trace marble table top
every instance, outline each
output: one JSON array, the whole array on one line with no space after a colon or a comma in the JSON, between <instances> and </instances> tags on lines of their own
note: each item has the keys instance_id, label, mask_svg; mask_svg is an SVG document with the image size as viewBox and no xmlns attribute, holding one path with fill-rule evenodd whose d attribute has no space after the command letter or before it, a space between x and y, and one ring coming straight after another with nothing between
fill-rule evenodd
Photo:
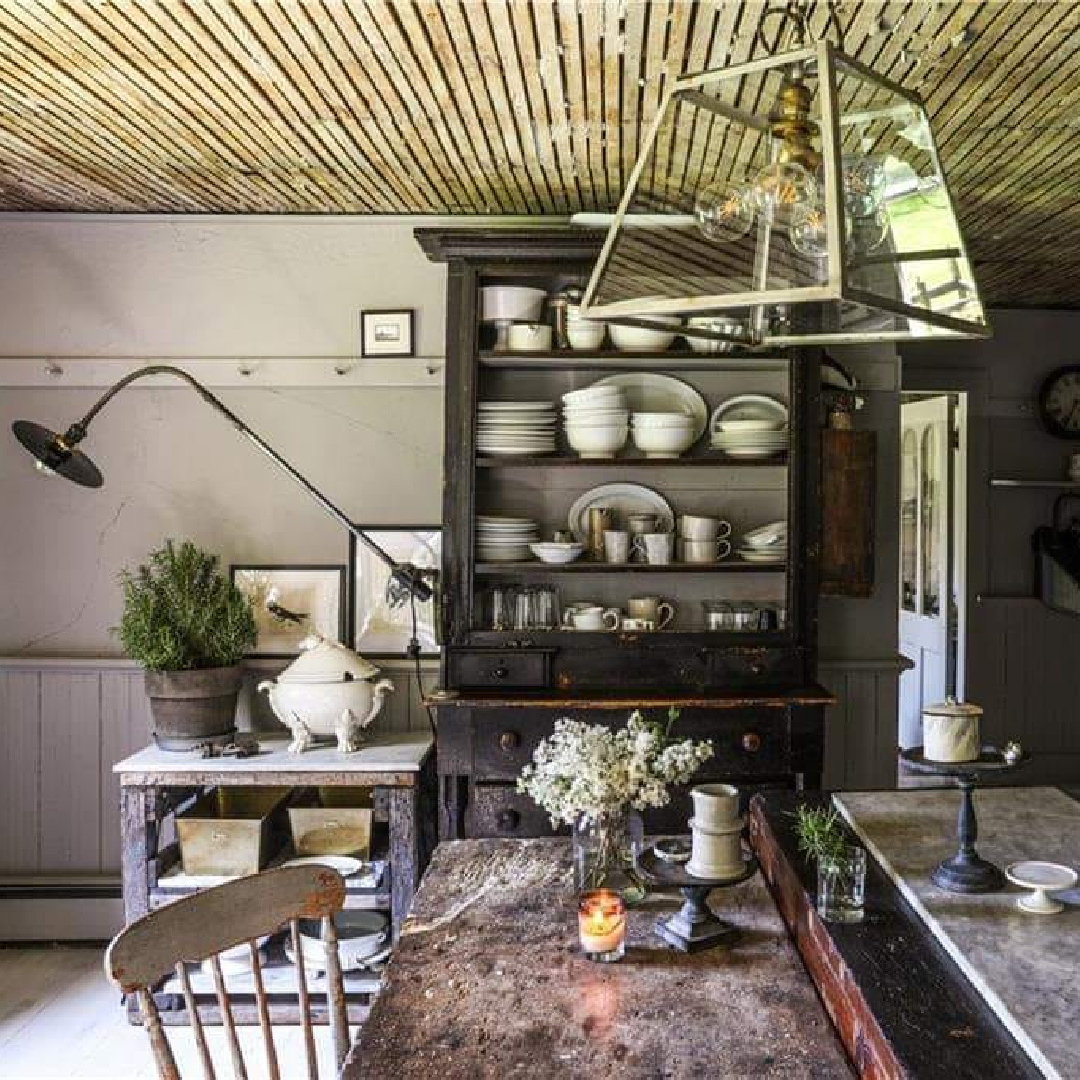
<instances>
[{"instance_id":1,"label":"marble table top","mask_svg":"<svg viewBox=\"0 0 1080 1080\"><path fill-rule=\"evenodd\" d=\"M604 965L588 962L577 946L576 900L572 892L568 840L474 840L440 844L425 875L387 971L386 983L341 1074L345 1080L393 1076L396 1080L438 1077L443 1080L542 1076L546 1080L593 1077L627 1080L702 1077L850 1078L851 1068L761 878L712 894L713 907L744 931L736 945L686 956L663 945L650 929L658 914L675 911L679 897L651 900L630 912L627 956L619 963Z\"/></svg>"},{"instance_id":2,"label":"marble table top","mask_svg":"<svg viewBox=\"0 0 1080 1080\"><path fill-rule=\"evenodd\" d=\"M939 861L955 853L959 791L954 788L892 792L843 793L834 797L837 805L913 907L1046 1077L1080 1077L1080 889L1058 895L1067 905L1064 913L1052 916L1029 915L1015 904L1026 891L1010 885L998 893L967 895L947 892L932 885L929 874ZM1022 859L1041 859L1080 868L1080 804L1055 788L989 788L975 792L979 854L1002 868Z\"/></svg>"}]
</instances>

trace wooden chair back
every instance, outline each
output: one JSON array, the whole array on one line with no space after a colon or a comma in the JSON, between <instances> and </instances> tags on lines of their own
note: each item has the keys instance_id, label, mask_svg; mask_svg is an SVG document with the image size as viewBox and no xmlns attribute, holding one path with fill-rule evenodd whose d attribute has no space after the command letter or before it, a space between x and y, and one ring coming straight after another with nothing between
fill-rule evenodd
<instances>
[{"instance_id":1,"label":"wooden chair back","mask_svg":"<svg viewBox=\"0 0 1080 1080\"><path fill-rule=\"evenodd\" d=\"M179 1080L180 1075L152 993L153 987L175 972L180 984L206 1079L217 1078L185 963L210 961L220 1021L225 1031L235 1078L247 1080L247 1070L219 958L221 952L245 943L249 944L256 1002L269 1078L279 1080L281 1075L271 1024L257 940L288 924L297 970L297 987L309 1080L318 1080L312 1013L301 950L300 919L320 919L327 966L326 976L330 1024L338 1067L343 1062L349 1048L349 1032L336 931L332 916L344 906L345 888L341 875L327 867L308 865L276 869L232 881L180 899L132 923L111 942L105 954L106 975L126 994L136 995L161 1079Z\"/></svg>"}]
</instances>

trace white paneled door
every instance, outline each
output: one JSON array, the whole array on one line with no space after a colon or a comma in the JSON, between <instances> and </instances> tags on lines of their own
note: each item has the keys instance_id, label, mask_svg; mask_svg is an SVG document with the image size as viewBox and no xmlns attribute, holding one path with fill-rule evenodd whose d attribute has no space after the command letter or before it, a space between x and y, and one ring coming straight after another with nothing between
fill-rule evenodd
<instances>
[{"instance_id":1,"label":"white paneled door","mask_svg":"<svg viewBox=\"0 0 1080 1080\"><path fill-rule=\"evenodd\" d=\"M955 688L956 603L953 594L952 510L955 416L954 397L943 395L901 403L900 598L899 636L901 653L914 665L900 677L899 743L905 747L921 743L921 710L924 705L943 701Z\"/></svg>"}]
</instances>

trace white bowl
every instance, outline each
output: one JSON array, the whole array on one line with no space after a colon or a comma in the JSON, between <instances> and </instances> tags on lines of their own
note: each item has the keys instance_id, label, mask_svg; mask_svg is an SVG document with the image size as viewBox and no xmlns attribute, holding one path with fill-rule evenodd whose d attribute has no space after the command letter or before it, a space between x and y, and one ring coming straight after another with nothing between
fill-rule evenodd
<instances>
[{"instance_id":1,"label":"white bowl","mask_svg":"<svg viewBox=\"0 0 1080 1080\"><path fill-rule=\"evenodd\" d=\"M510 350L516 352L539 352L550 351L552 344L552 328L548 324L531 322L514 323L509 327L508 342Z\"/></svg>"},{"instance_id":2,"label":"white bowl","mask_svg":"<svg viewBox=\"0 0 1080 1080\"><path fill-rule=\"evenodd\" d=\"M677 457L687 450L695 442L692 430L675 427L641 427L635 426L632 431L632 439L634 446L648 458L670 458Z\"/></svg>"},{"instance_id":3,"label":"white bowl","mask_svg":"<svg viewBox=\"0 0 1080 1080\"><path fill-rule=\"evenodd\" d=\"M682 413L672 412L636 412L631 415L634 426L640 428L682 428L691 429L694 423L693 418Z\"/></svg>"},{"instance_id":4,"label":"white bowl","mask_svg":"<svg viewBox=\"0 0 1080 1080\"><path fill-rule=\"evenodd\" d=\"M736 318L721 316L692 317L688 322L688 327L730 333L744 328L743 322ZM702 354L722 354L732 351L736 346L736 342L697 337L693 335L686 335L686 339L694 352Z\"/></svg>"},{"instance_id":5,"label":"white bowl","mask_svg":"<svg viewBox=\"0 0 1080 1080\"><path fill-rule=\"evenodd\" d=\"M626 409L591 409L589 410L566 410L565 415L565 425L586 426L602 424L619 424L624 425L628 423L630 415Z\"/></svg>"},{"instance_id":6,"label":"white bowl","mask_svg":"<svg viewBox=\"0 0 1080 1080\"><path fill-rule=\"evenodd\" d=\"M481 289L482 305L482 321L487 322L509 321L514 322L535 322L539 320L547 294L543 289L518 286L489 286Z\"/></svg>"},{"instance_id":7,"label":"white bowl","mask_svg":"<svg viewBox=\"0 0 1080 1080\"><path fill-rule=\"evenodd\" d=\"M595 425L575 424L567 424L566 429L566 436L570 446L584 458L611 458L625 445L629 428L624 424L599 424Z\"/></svg>"},{"instance_id":8,"label":"white bowl","mask_svg":"<svg viewBox=\"0 0 1080 1080\"><path fill-rule=\"evenodd\" d=\"M577 543L562 543L545 542L530 544L530 550L542 563L556 565L563 565L573 562L584 552L584 545Z\"/></svg>"},{"instance_id":9,"label":"white bowl","mask_svg":"<svg viewBox=\"0 0 1080 1080\"><path fill-rule=\"evenodd\" d=\"M564 406L569 407L588 405L592 406L600 402L615 401L624 402L626 398L625 391L619 386L591 386L563 394L562 399Z\"/></svg>"},{"instance_id":10,"label":"white bowl","mask_svg":"<svg viewBox=\"0 0 1080 1080\"><path fill-rule=\"evenodd\" d=\"M651 353L664 351L670 347L677 335L675 329L671 331L620 325L612 323L609 328L613 344L619 351ZM680 326L680 320L676 317L656 317L652 320L676 327Z\"/></svg>"},{"instance_id":11,"label":"white bowl","mask_svg":"<svg viewBox=\"0 0 1080 1080\"><path fill-rule=\"evenodd\" d=\"M599 320L591 319L584 317L580 314L581 310L580 305L568 305L566 309L567 315L567 321L569 325L576 325L582 327L597 327L606 328L606 323Z\"/></svg>"},{"instance_id":12,"label":"white bowl","mask_svg":"<svg viewBox=\"0 0 1080 1080\"><path fill-rule=\"evenodd\" d=\"M602 345L607 332L605 324L579 323L570 322L567 327L567 339L572 350L579 351L598 350Z\"/></svg>"}]
</instances>

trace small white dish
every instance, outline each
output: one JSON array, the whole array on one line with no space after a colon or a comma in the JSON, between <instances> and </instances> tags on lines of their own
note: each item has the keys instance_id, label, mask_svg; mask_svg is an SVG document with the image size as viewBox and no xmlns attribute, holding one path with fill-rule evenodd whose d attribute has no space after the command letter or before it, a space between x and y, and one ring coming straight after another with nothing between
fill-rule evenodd
<instances>
[{"instance_id":1,"label":"small white dish","mask_svg":"<svg viewBox=\"0 0 1080 1080\"><path fill-rule=\"evenodd\" d=\"M1073 868L1050 862L1035 860L1026 860L1009 865L1004 872L1009 881L1023 888L1033 889L1032 894L1017 899L1017 907L1032 914L1047 915L1060 913L1066 906L1060 901L1052 898L1047 894L1069 889L1078 882L1078 874Z\"/></svg>"},{"instance_id":2,"label":"small white dish","mask_svg":"<svg viewBox=\"0 0 1080 1080\"><path fill-rule=\"evenodd\" d=\"M663 351L669 348L677 336L677 328L682 325L679 317L659 316L650 316L650 321L675 327L671 331L632 326L628 326L611 323L609 329L612 341L616 349L620 351L650 353Z\"/></svg>"},{"instance_id":3,"label":"small white dish","mask_svg":"<svg viewBox=\"0 0 1080 1080\"><path fill-rule=\"evenodd\" d=\"M576 543L564 543L545 542L530 544L530 551L543 563L553 565L566 565L576 560L584 551L584 545Z\"/></svg>"},{"instance_id":4,"label":"small white dish","mask_svg":"<svg viewBox=\"0 0 1080 1080\"><path fill-rule=\"evenodd\" d=\"M299 866L322 865L335 870L345 878L359 873L364 869L365 863L361 860L350 856L334 855L317 855L291 858L282 865L285 866Z\"/></svg>"}]
</instances>

